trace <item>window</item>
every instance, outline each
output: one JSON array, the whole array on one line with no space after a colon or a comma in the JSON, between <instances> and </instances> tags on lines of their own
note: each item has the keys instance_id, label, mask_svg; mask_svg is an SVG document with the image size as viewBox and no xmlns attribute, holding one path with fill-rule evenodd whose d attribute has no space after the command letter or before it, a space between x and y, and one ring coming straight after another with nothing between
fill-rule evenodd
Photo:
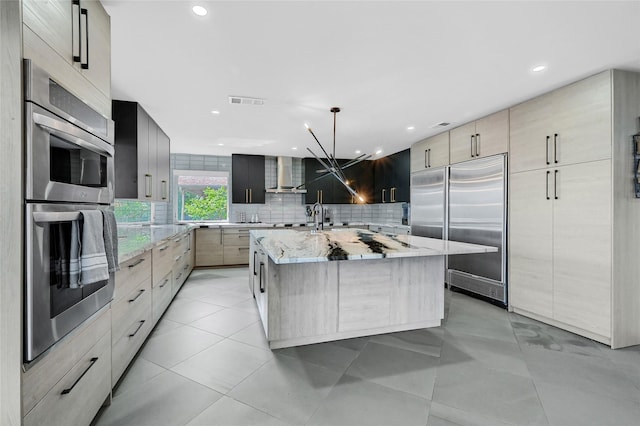
<instances>
[{"instance_id":1,"label":"window","mask_svg":"<svg viewBox=\"0 0 640 426\"><path fill-rule=\"evenodd\" d=\"M184 170L174 170L174 180L176 187L175 208L177 221L228 221L228 211L229 207L228 188L229 176L228 172L215 172Z\"/></svg>"}]
</instances>

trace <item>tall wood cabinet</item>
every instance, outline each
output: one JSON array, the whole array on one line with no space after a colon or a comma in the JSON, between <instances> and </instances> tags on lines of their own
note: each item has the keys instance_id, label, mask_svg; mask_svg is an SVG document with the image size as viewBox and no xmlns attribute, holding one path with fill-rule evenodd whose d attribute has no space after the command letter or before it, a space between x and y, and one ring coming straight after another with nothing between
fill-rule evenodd
<instances>
[{"instance_id":1,"label":"tall wood cabinet","mask_svg":"<svg viewBox=\"0 0 640 426\"><path fill-rule=\"evenodd\" d=\"M451 164L478 158L490 156L497 154L508 152L509 134L509 110L503 110L451 130L449 133L450 155L450 160Z\"/></svg>"},{"instance_id":2,"label":"tall wood cabinet","mask_svg":"<svg viewBox=\"0 0 640 426\"><path fill-rule=\"evenodd\" d=\"M73 93L106 117L111 117L111 89L110 18L98 0L81 0L77 1L67 0L50 1L44 0L23 0L23 9L24 57L32 59L41 66L46 65L48 72Z\"/></svg>"},{"instance_id":3,"label":"tall wood cabinet","mask_svg":"<svg viewBox=\"0 0 640 426\"><path fill-rule=\"evenodd\" d=\"M170 173L170 139L142 107L139 103L126 101L113 100L113 119L115 123L115 198L137 199L147 201L169 201Z\"/></svg>"},{"instance_id":4,"label":"tall wood cabinet","mask_svg":"<svg viewBox=\"0 0 640 426\"><path fill-rule=\"evenodd\" d=\"M620 71L607 71L511 108L509 201L509 304L514 311L543 321L616 347L640 344L640 288L637 284L640 228L637 224L640 213L640 200L634 198L633 185L631 136L637 132L637 124L640 113L640 74Z\"/></svg>"}]
</instances>

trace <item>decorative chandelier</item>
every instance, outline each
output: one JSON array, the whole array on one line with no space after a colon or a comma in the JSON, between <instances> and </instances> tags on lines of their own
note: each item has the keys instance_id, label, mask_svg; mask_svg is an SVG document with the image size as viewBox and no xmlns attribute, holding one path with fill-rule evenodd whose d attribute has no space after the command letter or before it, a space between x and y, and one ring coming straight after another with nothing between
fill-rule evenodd
<instances>
[{"instance_id":1,"label":"decorative chandelier","mask_svg":"<svg viewBox=\"0 0 640 426\"><path fill-rule=\"evenodd\" d=\"M336 116L340 109L339 107L332 107L329 111L333 113L333 149L332 154L328 154L308 124L304 123L306 128L313 137L326 157L323 159L317 155L309 148L307 149L325 169L318 171L322 174L306 184L311 183L330 176L335 177L348 191L352 195L361 202L365 201L363 197L358 194L350 185L344 174L344 170L352 166L370 158L372 155L363 154L341 165L337 161L335 154L336 141L335 137L336 133Z\"/></svg>"}]
</instances>

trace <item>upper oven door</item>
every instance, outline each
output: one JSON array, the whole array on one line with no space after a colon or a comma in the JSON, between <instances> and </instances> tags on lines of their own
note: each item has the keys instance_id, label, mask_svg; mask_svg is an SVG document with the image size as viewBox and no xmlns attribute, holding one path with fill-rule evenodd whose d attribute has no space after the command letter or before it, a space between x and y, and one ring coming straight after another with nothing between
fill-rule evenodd
<instances>
[{"instance_id":1,"label":"upper oven door","mask_svg":"<svg viewBox=\"0 0 640 426\"><path fill-rule=\"evenodd\" d=\"M49 201L112 204L114 197L114 149L112 145L30 102L26 102L25 120L26 124L26 199L32 201Z\"/></svg>"},{"instance_id":2,"label":"upper oven door","mask_svg":"<svg viewBox=\"0 0 640 426\"><path fill-rule=\"evenodd\" d=\"M43 69L38 66L30 59L24 59L24 68L25 100L35 103L62 118L113 145L114 141L114 122L96 111L64 87L59 84Z\"/></svg>"}]
</instances>

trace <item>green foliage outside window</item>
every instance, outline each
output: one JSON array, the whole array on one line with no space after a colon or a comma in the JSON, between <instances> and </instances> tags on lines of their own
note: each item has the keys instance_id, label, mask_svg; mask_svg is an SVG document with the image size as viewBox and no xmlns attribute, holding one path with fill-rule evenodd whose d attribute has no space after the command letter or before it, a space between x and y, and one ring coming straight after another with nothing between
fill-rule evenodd
<instances>
[{"instance_id":1,"label":"green foliage outside window","mask_svg":"<svg viewBox=\"0 0 640 426\"><path fill-rule=\"evenodd\" d=\"M227 205L228 195L226 186L221 186L216 188L210 187L206 187L202 189L202 195L195 194L192 192L184 191L184 201L183 212L192 220L227 220Z\"/></svg>"}]
</instances>

